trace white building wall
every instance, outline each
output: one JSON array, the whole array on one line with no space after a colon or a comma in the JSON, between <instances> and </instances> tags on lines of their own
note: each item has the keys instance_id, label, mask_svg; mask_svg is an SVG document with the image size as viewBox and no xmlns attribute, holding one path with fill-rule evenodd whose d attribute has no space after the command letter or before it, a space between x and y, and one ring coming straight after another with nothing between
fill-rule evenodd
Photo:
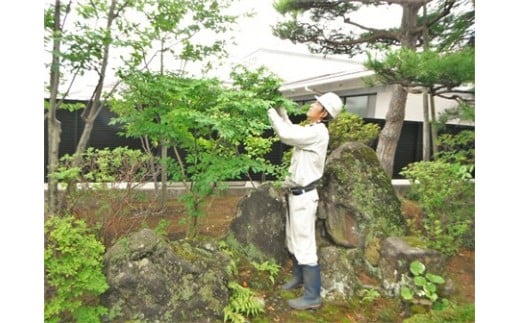
<instances>
[{"instance_id":1,"label":"white building wall","mask_svg":"<svg viewBox=\"0 0 520 323\"><path fill-rule=\"evenodd\" d=\"M392 93L392 86L380 86L372 88L377 92L376 99L376 107L373 115L368 115L369 118L385 119L391 101ZM408 94L405 113L405 121L412 121L423 122L423 99L422 94ZM457 106L457 102L453 100L436 97L434 98L436 114L437 117L447 109L453 108ZM468 122L450 121L451 124L469 124ZM352 90L346 93L352 93ZM366 91L369 92L368 87Z\"/></svg>"},{"instance_id":2,"label":"white building wall","mask_svg":"<svg viewBox=\"0 0 520 323\"><path fill-rule=\"evenodd\" d=\"M343 70L356 71L361 71L366 70L362 63L346 59L320 55L293 53L271 49L260 49L244 57L240 63L252 69L264 66L277 75L286 83L318 76L319 75L333 74Z\"/></svg>"}]
</instances>

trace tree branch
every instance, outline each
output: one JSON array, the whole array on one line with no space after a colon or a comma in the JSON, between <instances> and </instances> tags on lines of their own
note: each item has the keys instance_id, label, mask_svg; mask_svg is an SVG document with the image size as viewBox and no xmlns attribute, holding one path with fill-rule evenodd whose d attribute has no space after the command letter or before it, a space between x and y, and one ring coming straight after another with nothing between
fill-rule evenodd
<instances>
[{"instance_id":1,"label":"tree branch","mask_svg":"<svg viewBox=\"0 0 520 323\"><path fill-rule=\"evenodd\" d=\"M456 100L458 102L474 102L475 100L474 98L470 98L464 97L460 95L454 94L452 95L436 94L435 95L441 98L452 100Z\"/></svg>"},{"instance_id":2,"label":"tree branch","mask_svg":"<svg viewBox=\"0 0 520 323\"><path fill-rule=\"evenodd\" d=\"M305 9L317 7L330 7L335 6L340 3L358 3L366 5L377 5L376 3L384 4L384 3L388 4L407 5L419 5L421 6L430 2L434 0L388 0L384 1L364 0L342 0L334 2L330 2L307 0L302 0L293 2L295 8L301 9Z\"/></svg>"},{"instance_id":3,"label":"tree branch","mask_svg":"<svg viewBox=\"0 0 520 323\"><path fill-rule=\"evenodd\" d=\"M373 28L365 26L353 21L351 21L349 17L345 17L343 21L344 21L344 23L352 25L364 30L371 32L371 33L376 34L380 36L380 38L385 38L399 40L399 33L397 32L392 32L388 30L382 29Z\"/></svg>"},{"instance_id":4,"label":"tree branch","mask_svg":"<svg viewBox=\"0 0 520 323\"><path fill-rule=\"evenodd\" d=\"M344 0L343 3L355 2L367 5L374 5L374 2L380 2L381 4L386 3L392 5L390 4L405 5L418 5L422 6L434 0L388 0L384 1L364 0Z\"/></svg>"}]
</instances>

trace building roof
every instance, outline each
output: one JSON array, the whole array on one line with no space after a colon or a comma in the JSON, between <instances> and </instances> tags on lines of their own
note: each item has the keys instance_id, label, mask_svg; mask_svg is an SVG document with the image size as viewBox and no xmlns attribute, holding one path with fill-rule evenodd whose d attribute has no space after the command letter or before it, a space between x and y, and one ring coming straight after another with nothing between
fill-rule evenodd
<instances>
[{"instance_id":1,"label":"building roof","mask_svg":"<svg viewBox=\"0 0 520 323\"><path fill-rule=\"evenodd\" d=\"M264 66L277 75L284 81L284 85L287 84L335 73L339 71L358 72L367 70L361 62L336 55L324 55L286 51L277 49L260 48L245 56L239 63L251 69L257 68Z\"/></svg>"},{"instance_id":2,"label":"building roof","mask_svg":"<svg viewBox=\"0 0 520 323\"><path fill-rule=\"evenodd\" d=\"M280 91L289 97L306 94L315 93L322 93L328 91L346 90L355 89L366 86L364 85L365 79L369 78L376 73L370 70L352 71L347 70L334 73L326 74L300 80L285 83L280 87Z\"/></svg>"}]
</instances>

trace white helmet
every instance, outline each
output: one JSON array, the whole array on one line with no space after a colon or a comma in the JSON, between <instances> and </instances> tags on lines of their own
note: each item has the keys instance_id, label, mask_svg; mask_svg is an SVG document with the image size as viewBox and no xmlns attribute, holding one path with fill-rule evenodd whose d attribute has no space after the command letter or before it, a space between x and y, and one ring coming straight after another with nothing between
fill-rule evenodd
<instances>
[{"instance_id":1,"label":"white helmet","mask_svg":"<svg viewBox=\"0 0 520 323\"><path fill-rule=\"evenodd\" d=\"M327 92L329 93L326 93L321 96L315 96L316 100L324 107L331 116L333 118L334 118L341 112L343 108L343 104L342 101L338 95L332 92Z\"/></svg>"}]
</instances>

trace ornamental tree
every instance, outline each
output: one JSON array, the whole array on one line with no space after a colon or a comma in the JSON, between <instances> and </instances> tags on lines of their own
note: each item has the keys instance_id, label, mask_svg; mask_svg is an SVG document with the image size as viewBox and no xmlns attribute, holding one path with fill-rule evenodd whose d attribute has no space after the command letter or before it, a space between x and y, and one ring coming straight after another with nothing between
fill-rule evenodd
<instances>
[{"instance_id":1,"label":"ornamental tree","mask_svg":"<svg viewBox=\"0 0 520 323\"><path fill-rule=\"evenodd\" d=\"M134 69L138 70L152 69L152 62L159 57L163 59L165 55L156 55L167 53L178 62L211 61L210 58L220 58L226 56L225 45L231 38L225 33L230 30L236 21L236 16L224 14L234 0L215 1L197 0L121 0L67 1L56 0L48 3L44 13L45 39L45 48L51 58L49 66L50 81L49 88L49 103L47 107L48 127L48 173L52 174L56 170L59 149L61 126L55 112L62 107L75 83L80 80L94 79L95 86L91 90L90 100L83 108L82 116L84 127L76 147L77 164L88 145L94 122L109 97L118 87L120 83L107 84L108 76L120 69L125 70ZM49 177L49 210L51 214L58 212L57 193L57 182ZM197 36L202 33L213 35L208 42Z\"/></svg>"},{"instance_id":2,"label":"ornamental tree","mask_svg":"<svg viewBox=\"0 0 520 323\"><path fill-rule=\"evenodd\" d=\"M111 109L119 116L112 121L121 125L125 136L134 137L145 136L168 145L173 157L167 159L169 180L183 182L185 190L181 197L189 214L186 237L192 239L198 235L198 218L204 215L203 206L208 197L214 195L226 187L224 181L237 179L251 172L256 173L279 174L281 170L264 158L275 138L263 136L269 127L266 110L272 106L284 106L290 110L295 109L295 104L285 98L277 91L281 81L263 69L252 72L238 66L232 73L233 85L230 89L214 79L194 79L167 73L133 73L124 77L125 88L118 93L120 98L111 101Z\"/></svg>"}]
</instances>

